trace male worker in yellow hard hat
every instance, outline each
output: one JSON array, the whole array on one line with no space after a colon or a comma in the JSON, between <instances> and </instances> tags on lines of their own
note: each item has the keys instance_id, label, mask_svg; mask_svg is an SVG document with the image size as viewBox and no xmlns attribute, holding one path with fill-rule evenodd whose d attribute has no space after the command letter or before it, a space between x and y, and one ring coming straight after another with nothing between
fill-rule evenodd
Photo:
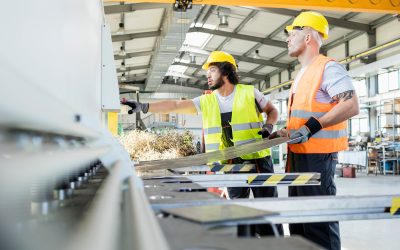
<instances>
[{"instance_id":1,"label":"male worker in yellow hard hat","mask_svg":"<svg viewBox=\"0 0 400 250\"><path fill-rule=\"evenodd\" d=\"M271 102L252 85L247 85L239 84L236 62L232 55L222 51L214 51L209 56L202 68L207 71L207 77L209 88L214 91L210 94L200 96L191 100L165 101L150 103L138 103L134 101L123 101L122 103L130 106L133 112L176 113L184 113L193 114L202 113L203 126L206 152L209 152L254 141L258 139L269 137L278 118L278 111ZM273 173L274 171L270 155L270 149L265 149L258 152L241 156L229 162L239 164L245 161L249 161L256 164L257 172L264 173ZM254 197L277 197L277 192L276 187L258 187L252 189ZM228 188L228 193L230 198L249 198L250 188ZM271 234L272 230L266 226L256 228L258 235L266 235ZM263 119L261 113L265 112L267 116L266 122L263 125ZM282 228L278 225L278 229L282 234Z\"/></svg>"},{"instance_id":2,"label":"male worker in yellow hard hat","mask_svg":"<svg viewBox=\"0 0 400 250\"><path fill-rule=\"evenodd\" d=\"M289 187L289 196L305 196L336 195L336 187L334 181L334 176L337 159L337 152L347 149L347 120L359 113L358 99L350 78L344 67L332 59L319 54L323 40L328 38L329 27L326 18L318 12L306 11L296 17L292 25L286 27L288 50L289 56L298 58L301 68L295 78L290 90L288 109L289 115L286 128L271 134L270 139L276 135L285 136L289 135L292 140L288 145L287 172L317 172L321 174L321 186ZM289 224L290 234L299 234L327 249L341 250L339 227L338 222Z\"/></svg>"}]
</instances>

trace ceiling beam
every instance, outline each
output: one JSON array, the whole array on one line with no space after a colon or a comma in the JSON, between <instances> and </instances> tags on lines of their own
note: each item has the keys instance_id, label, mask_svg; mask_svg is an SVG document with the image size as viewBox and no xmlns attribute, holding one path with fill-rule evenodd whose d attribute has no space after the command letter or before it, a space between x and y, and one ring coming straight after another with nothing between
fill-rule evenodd
<instances>
[{"instance_id":1,"label":"ceiling beam","mask_svg":"<svg viewBox=\"0 0 400 250\"><path fill-rule=\"evenodd\" d=\"M133 4L117 5L104 6L105 14L115 14L119 13L132 12L138 10L156 9L161 8L171 7L173 5L172 4L152 3L131 3Z\"/></svg>"},{"instance_id":2,"label":"ceiling beam","mask_svg":"<svg viewBox=\"0 0 400 250\"><path fill-rule=\"evenodd\" d=\"M151 32L133 33L129 34L115 35L112 36L112 42L117 42L126 41L134 39L152 37L156 37L161 35L161 31L151 31Z\"/></svg>"},{"instance_id":3,"label":"ceiling beam","mask_svg":"<svg viewBox=\"0 0 400 250\"><path fill-rule=\"evenodd\" d=\"M257 64L261 64L262 67L266 66L270 66L280 68L289 68L289 64L277 62L272 60L258 59L252 57L232 54L233 57L235 58L236 62L240 61ZM205 50L198 50L187 47L185 51L195 55L208 55L212 52L211 51Z\"/></svg>"},{"instance_id":4,"label":"ceiling beam","mask_svg":"<svg viewBox=\"0 0 400 250\"><path fill-rule=\"evenodd\" d=\"M142 84L144 87L145 81L146 80L141 80L143 81L127 81L123 82L124 85L128 85L137 86L139 85L139 89Z\"/></svg>"},{"instance_id":5,"label":"ceiling beam","mask_svg":"<svg viewBox=\"0 0 400 250\"><path fill-rule=\"evenodd\" d=\"M275 62L271 60L259 59L244 56L234 55L232 56L237 60L250 63L259 64L263 66L270 66L274 67L287 69L289 68L289 64L281 63L279 62Z\"/></svg>"},{"instance_id":6,"label":"ceiling beam","mask_svg":"<svg viewBox=\"0 0 400 250\"><path fill-rule=\"evenodd\" d=\"M204 90L208 89L208 85L206 84L197 84L185 81L181 84L179 80L176 81L172 79L170 79L162 82L162 84L176 85L185 87L189 87L196 88Z\"/></svg>"},{"instance_id":7,"label":"ceiling beam","mask_svg":"<svg viewBox=\"0 0 400 250\"><path fill-rule=\"evenodd\" d=\"M321 49L327 51L346 42L351 40L365 33L363 32L358 31L355 31L348 33L341 37L321 47Z\"/></svg>"},{"instance_id":8,"label":"ceiling beam","mask_svg":"<svg viewBox=\"0 0 400 250\"><path fill-rule=\"evenodd\" d=\"M144 74L137 74L125 75L125 77L127 80L128 81L139 81L145 79L147 77L147 73L142 73ZM118 76L118 78L121 78L121 76Z\"/></svg>"},{"instance_id":9,"label":"ceiling beam","mask_svg":"<svg viewBox=\"0 0 400 250\"><path fill-rule=\"evenodd\" d=\"M118 68L117 73L123 72L127 72L135 70L139 70L146 69L150 68L150 65L142 65L140 66L126 67L126 70L123 71L119 69Z\"/></svg>"},{"instance_id":10,"label":"ceiling beam","mask_svg":"<svg viewBox=\"0 0 400 250\"><path fill-rule=\"evenodd\" d=\"M286 42L265 38L246 35L229 32L216 30L209 29L197 27L193 27L188 30L188 32L196 32L205 33L226 37L237 39L244 40L261 43L261 44L278 47L284 48L288 48Z\"/></svg>"},{"instance_id":11,"label":"ceiling beam","mask_svg":"<svg viewBox=\"0 0 400 250\"><path fill-rule=\"evenodd\" d=\"M266 76L257 74L242 72L241 73L239 70L238 75L242 77L247 77L261 80L265 80ZM192 68L201 69L202 67L201 65L186 63L179 62L175 62L171 65L178 65L190 67Z\"/></svg>"},{"instance_id":12,"label":"ceiling beam","mask_svg":"<svg viewBox=\"0 0 400 250\"><path fill-rule=\"evenodd\" d=\"M154 51L144 51L142 52L138 52L126 53L126 55L125 56L115 55L114 54L114 59L116 60L127 59L135 57L146 56L150 56L154 54Z\"/></svg>"},{"instance_id":13,"label":"ceiling beam","mask_svg":"<svg viewBox=\"0 0 400 250\"><path fill-rule=\"evenodd\" d=\"M260 11L252 10L250 14L247 15L245 19L243 19L239 25L233 30L233 33L237 34L256 14ZM220 51L218 50L222 50L222 48L233 38L228 37L224 39L224 41L214 50Z\"/></svg>"},{"instance_id":14,"label":"ceiling beam","mask_svg":"<svg viewBox=\"0 0 400 250\"><path fill-rule=\"evenodd\" d=\"M325 16L329 24L330 25L343 28L366 32L370 30L370 25L362 23L355 22L342 19ZM289 9L273 8L265 8L249 7L247 8L259 10L266 12L295 17L299 15L302 11L293 10Z\"/></svg>"}]
</instances>

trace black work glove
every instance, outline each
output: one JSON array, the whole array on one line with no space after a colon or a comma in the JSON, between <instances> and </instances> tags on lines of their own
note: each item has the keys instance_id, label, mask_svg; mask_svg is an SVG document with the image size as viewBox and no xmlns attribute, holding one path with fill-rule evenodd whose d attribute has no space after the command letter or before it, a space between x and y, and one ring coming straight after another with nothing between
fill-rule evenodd
<instances>
[{"instance_id":1,"label":"black work glove","mask_svg":"<svg viewBox=\"0 0 400 250\"><path fill-rule=\"evenodd\" d=\"M310 137L322 129L322 126L318 120L319 119L313 118L315 117L310 117L306 123L292 134L291 133L290 138L291 140L287 143L290 144L296 144L303 143L307 142Z\"/></svg>"},{"instance_id":2,"label":"black work glove","mask_svg":"<svg viewBox=\"0 0 400 250\"><path fill-rule=\"evenodd\" d=\"M131 100L127 100L124 98L122 98L121 103L121 104L129 106L132 109L128 111L128 115L129 114L137 113L142 111L143 113L147 113L149 108L149 103L142 103Z\"/></svg>"},{"instance_id":3,"label":"black work glove","mask_svg":"<svg viewBox=\"0 0 400 250\"><path fill-rule=\"evenodd\" d=\"M258 133L260 135L262 135L262 138L268 138L271 134L273 129L273 125L271 124L264 124L262 128Z\"/></svg>"}]
</instances>

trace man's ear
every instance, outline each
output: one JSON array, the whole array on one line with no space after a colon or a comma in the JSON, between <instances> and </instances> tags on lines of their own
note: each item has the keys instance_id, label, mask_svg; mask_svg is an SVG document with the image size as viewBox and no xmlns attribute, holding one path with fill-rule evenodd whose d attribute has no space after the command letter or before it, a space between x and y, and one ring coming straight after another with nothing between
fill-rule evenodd
<instances>
[{"instance_id":1,"label":"man's ear","mask_svg":"<svg viewBox=\"0 0 400 250\"><path fill-rule=\"evenodd\" d=\"M311 34L307 34L305 37L305 41L307 44L310 43L311 39Z\"/></svg>"}]
</instances>

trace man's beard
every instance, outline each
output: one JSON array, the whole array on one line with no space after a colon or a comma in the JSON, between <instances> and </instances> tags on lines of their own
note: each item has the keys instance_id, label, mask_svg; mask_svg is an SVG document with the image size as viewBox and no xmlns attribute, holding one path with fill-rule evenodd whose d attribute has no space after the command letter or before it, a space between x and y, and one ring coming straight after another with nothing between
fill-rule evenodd
<instances>
[{"instance_id":1,"label":"man's beard","mask_svg":"<svg viewBox=\"0 0 400 250\"><path fill-rule=\"evenodd\" d=\"M299 47L298 46L296 50L289 51L288 55L291 57L297 57L301 54L302 54L305 49L305 45L303 45Z\"/></svg>"},{"instance_id":2,"label":"man's beard","mask_svg":"<svg viewBox=\"0 0 400 250\"><path fill-rule=\"evenodd\" d=\"M223 86L224 85L224 81L223 81L222 77L220 77L216 80L216 84L208 87L212 90L216 90Z\"/></svg>"}]
</instances>

